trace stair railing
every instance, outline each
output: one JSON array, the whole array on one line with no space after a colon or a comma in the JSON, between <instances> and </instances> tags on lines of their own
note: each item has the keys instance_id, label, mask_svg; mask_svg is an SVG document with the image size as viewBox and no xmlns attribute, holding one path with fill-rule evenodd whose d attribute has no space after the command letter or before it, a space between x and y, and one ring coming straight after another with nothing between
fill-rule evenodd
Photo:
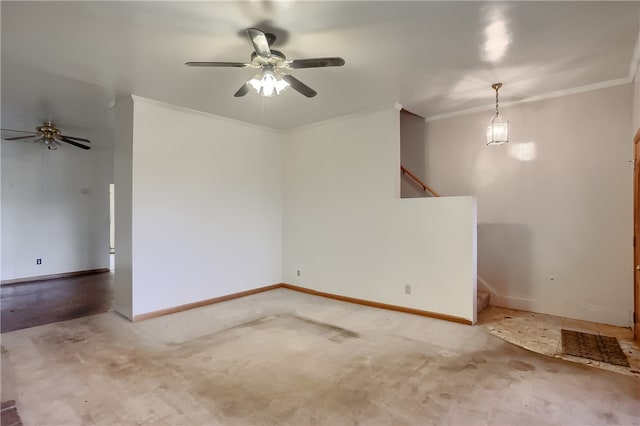
<instances>
[{"instance_id":1,"label":"stair railing","mask_svg":"<svg viewBox=\"0 0 640 426\"><path fill-rule=\"evenodd\" d=\"M439 193L438 193L430 187L421 181L418 177L403 166L401 164L401 172L403 175L405 174L409 177L422 188L424 192L428 192L434 196L436 197L440 197Z\"/></svg>"}]
</instances>

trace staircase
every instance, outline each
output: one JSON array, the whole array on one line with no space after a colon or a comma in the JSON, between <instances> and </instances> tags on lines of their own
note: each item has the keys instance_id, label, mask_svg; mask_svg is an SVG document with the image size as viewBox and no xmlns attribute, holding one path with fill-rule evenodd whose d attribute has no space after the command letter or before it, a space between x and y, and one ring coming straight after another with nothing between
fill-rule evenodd
<instances>
[{"instance_id":1,"label":"staircase","mask_svg":"<svg viewBox=\"0 0 640 426\"><path fill-rule=\"evenodd\" d=\"M428 196L440 197L440 194L420 180L417 176L403 166L401 165L400 169L402 175L405 175L412 180L415 184L419 185L420 189ZM486 290L482 289L478 286L477 291L477 313L479 313L486 308L489 304L490 297L490 293Z\"/></svg>"},{"instance_id":2,"label":"staircase","mask_svg":"<svg viewBox=\"0 0 640 426\"><path fill-rule=\"evenodd\" d=\"M490 293L488 291L478 288L477 291L477 313L479 313L486 308L489 304L490 297Z\"/></svg>"}]
</instances>

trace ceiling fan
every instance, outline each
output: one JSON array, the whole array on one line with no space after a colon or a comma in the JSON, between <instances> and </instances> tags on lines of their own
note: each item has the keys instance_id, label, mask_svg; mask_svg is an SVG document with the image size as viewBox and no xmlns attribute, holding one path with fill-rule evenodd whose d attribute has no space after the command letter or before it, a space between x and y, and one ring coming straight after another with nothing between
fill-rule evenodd
<instances>
[{"instance_id":1,"label":"ceiling fan","mask_svg":"<svg viewBox=\"0 0 640 426\"><path fill-rule=\"evenodd\" d=\"M185 62L188 66L211 67L235 67L242 68L246 67L258 69L261 71L241 86L234 96L239 97L245 96L251 89L262 96L269 97L279 94L289 87L310 98L316 96L317 92L290 74L289 71L295 69L340 66L345 64L344 58L334 57L287 60L285 55L281 52L270 48L276 38L274 34L264 32L255 28L248 28L246 32L255 50L251 55L250 63L230 62Z\"/></svg>"},{"instance_id":2,"label":"ceiling fan","mask_svg":"<svg viewBox=\"0 0 640 426\"><path fill-rule=\"evenodd\" d=\"M61 132L50 120L37 127L35 132L9 129L0 129L3 131L21 133L27 133L30 135L24 136L18 136L5 138L3 137L4 140L16 140L34 138L33 142L42 142L50 150L56 150L61 144L63 142L70 144L85 150L89 150L91 148L81 143L90 143L90 140L82 138L64 135Z\"/></svg>"}]
</instances>

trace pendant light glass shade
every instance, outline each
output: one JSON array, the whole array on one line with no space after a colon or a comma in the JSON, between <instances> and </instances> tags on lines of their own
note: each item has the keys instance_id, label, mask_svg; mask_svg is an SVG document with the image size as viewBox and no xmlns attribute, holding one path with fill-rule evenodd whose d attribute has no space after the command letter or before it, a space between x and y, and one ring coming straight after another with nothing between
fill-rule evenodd
<instances>
[{"instance_id":1,"label":"pendant light glass shade","mask_svg":"<svg viewBox=\"0 0 640 426\"><path fill-rule=\"evenodd\" d=\"M487 145L500 145L504 144L508 142L508 122L503 120L497 113L492 119L487 128Z\"/></svg>"},{"instance_id":2,"label":"pendant light glass shade","mask_svg":"<svg viewBox=\"0 0 640 426\"><path fill-rule=\"evenodd\" d=\"M496 83L492 85L496 92L496 112L487 127L486 136L486 141L487 145L500 145L508 143L508 125L510 124L499 115L498 106L498 90L502 87L502 83Z\"/></svg>"},{"instance_id":3,"label":"pendant light glass shade","mask_svg":"<svg viewBox=\"0 0 640 426\"><path fill-rule=\"evenodd\" d=\"M45 138L44 140L44 144L46 145L49 150L57 150L60 143L53 138Z\"/></svg>"}]
</instances>

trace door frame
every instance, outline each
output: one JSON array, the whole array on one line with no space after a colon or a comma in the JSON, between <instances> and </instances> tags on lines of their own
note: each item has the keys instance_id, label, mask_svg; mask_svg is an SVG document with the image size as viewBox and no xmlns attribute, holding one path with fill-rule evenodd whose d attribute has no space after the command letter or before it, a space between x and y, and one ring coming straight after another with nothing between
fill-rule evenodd
<instances>
[{"instance_id":1,"label":"door frame","mask_svg":"<svg viewBox=\"0 0 640 426\"><path fill-rule=\"evenodd\" d=\"M634 146L634 166L633 177L634 181L633 185L634 207L634 237L633 241L634 245L634 273L634 328L634 337L636 341L640 342L640 256L640 127L636 133L633 140Z\"/></svg>"}]
</instances>

